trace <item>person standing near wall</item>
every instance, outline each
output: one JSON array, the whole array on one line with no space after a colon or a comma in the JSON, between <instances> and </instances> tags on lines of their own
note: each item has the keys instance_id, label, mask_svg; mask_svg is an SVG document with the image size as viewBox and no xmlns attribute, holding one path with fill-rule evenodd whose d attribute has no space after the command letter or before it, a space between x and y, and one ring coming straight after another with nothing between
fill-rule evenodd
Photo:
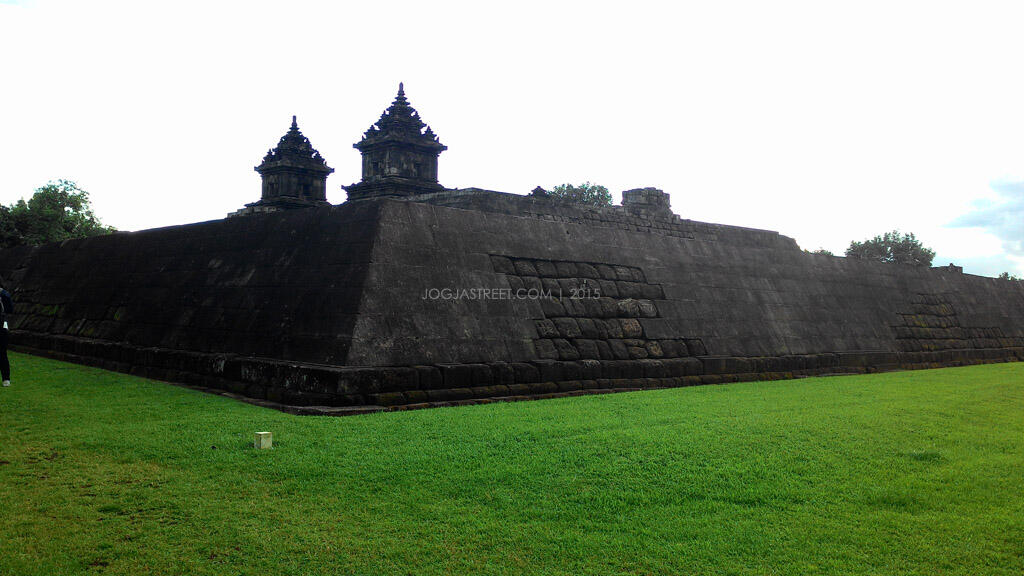
<instances>
[{"instance_id":1,"label":"person standing near wall","mask_svg":"<svg viewBox=\"0 0 1024 576\"><path fill-rule=\"evenodd\" d=\"M10 366L7 351L9 336L8 314L13 313L13 302L10 293L3 287L6 283L0 278L0 322L2 322L2 328L0 328L0 376L2 376L2 387L10 387Z\"/></svg>"}]
</instances>

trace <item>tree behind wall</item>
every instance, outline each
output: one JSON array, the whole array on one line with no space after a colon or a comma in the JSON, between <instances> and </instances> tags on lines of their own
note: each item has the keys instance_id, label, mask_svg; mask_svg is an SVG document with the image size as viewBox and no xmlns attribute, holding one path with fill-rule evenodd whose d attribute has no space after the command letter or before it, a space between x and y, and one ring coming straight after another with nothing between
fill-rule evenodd
<instances>
[{"instance_id":1,"label":"tree behind wall","mask_svg":"<svg viewBox=\"0 0 1024 576\"><path fill-rule=\"evenodd\" d=\"M935 255L934 251L923 246L913 233L902 234L897 230L861 242L852 241L846 252L846 256L892 263L908 264L920 266L930 266Z\"/></svg>"},{"instance_id":2,"label":"tree behind wall","mask_svg":"<svg viewBox=\"0 0 1024 576\"><path fill-rule=\"evenodd\" d=\"M116 231L113 227L104 226L94 214L89 202L88 193L69 180L55 180L36 190L32 197L27 201L23 199L10 206L0 206L0 247L8 247L23 244L36 245L76 238L81 238L110 233Z\"/></svg>"},{"instance_id":3,"label":"tree behind wall","mask_svg":"<svg viewBox=\"0 0 1024 576\"><path fill-rule=\"evenodd\" d=\"M606 187L588 182L575 186L567 183L556 186L549 194L555 198L567 201L598 206L610 206L612 203L612 196Z\"/></svg>"}]
</instances>

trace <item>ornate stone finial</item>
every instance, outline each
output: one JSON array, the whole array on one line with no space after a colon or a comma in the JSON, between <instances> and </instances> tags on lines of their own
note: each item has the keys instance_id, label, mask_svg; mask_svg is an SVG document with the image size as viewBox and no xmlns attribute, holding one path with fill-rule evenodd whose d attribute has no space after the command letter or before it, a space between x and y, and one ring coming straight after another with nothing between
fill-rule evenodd
<instances>
[{"instance_id":1,"label":"ornate stone finial","mask_svg":"<svg viewBox=\"0 0 1024 576\"><path fill-rule=\"evenodd\" d=\"M396 106L405 107L409 107L408 101L405 95L404 88L404 84L400 81L398 92L394 101L391 108L395 108Z\"/></svg>"},{"instance_id":2,"label":"ornate stone finial","mask_svg":"<svg viewBox=\"0 0 1024 576\"><path fill-rule=\"evenodd\" d=\"M297 119L296 115L293 115L292 119L291 128L292 129L298 130L297 123Z\"/></svg>"}]
</instances>

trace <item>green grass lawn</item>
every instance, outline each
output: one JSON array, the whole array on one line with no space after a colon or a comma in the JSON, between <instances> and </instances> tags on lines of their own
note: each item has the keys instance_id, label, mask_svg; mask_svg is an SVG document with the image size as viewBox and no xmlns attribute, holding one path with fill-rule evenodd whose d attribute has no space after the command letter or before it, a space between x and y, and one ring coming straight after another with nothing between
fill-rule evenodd
<instances>
[{"instance_id":1,"label":"green grass lawn","mask_svg":"<svg viewBox=\"0 0 1024 576\"><path fill-rule=\"evenodd\" d=\"M16 354L14 387L0 390L0 574L567 574L1024 574L1024 364L1003 364L939 370L739 384L335 418L294 416L145 379ZM274 450L252 449L254 431L273 431Z\"/></svg>"}]
</instances>

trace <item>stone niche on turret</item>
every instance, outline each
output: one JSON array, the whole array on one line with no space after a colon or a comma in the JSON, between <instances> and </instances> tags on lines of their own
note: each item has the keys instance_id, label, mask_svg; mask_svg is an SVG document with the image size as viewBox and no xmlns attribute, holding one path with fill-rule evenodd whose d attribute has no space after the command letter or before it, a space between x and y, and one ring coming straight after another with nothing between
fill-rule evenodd
<instances>
[{"instance_id":1,"label":"stone niche on turret","mask_svg":"<svg viewBox=\"0 0 1024 576\"><path fill-rule=\"evenodd\" d=\"M262 177L262 190L261 199L229 215L233 216L317 206L328 205L326 197L326 177L334 172L298 128L295 115L289 130L281 139L276 148L269 150L260 165L254 168Z\"/></svg>"},{"instance_id":2,"label":"stone niche on turret","mask_svg":"<svg viewBox=\"0 0 1024 576\"><path fill-rule=\"evenodd\" d=\"M418 113L409 103L405 96L404 87L400 82L397 96L389 108L385 110L380 119L365 132L361 141L352 145L362 153L362 178L360 182L344 187L350 200L388 196L410 196L441 191L445 188L438 183L438 157L447 147L441 144L431 128L421 120Z\"/></svg>"}]
</instances>

